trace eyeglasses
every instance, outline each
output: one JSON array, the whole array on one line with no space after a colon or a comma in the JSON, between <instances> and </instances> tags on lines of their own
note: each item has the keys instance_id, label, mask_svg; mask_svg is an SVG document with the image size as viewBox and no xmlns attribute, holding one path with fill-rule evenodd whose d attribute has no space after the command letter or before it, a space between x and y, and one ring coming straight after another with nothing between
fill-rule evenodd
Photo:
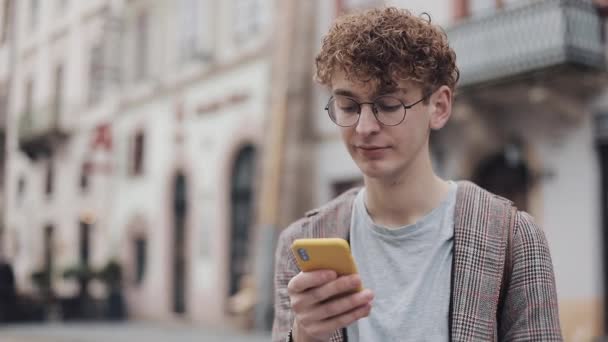
<instances>
[{"instance_id":1,"label":"eyeglasses","mask_svg":"<svg viewBox=\"0 0 608 342\"><path fill-rule=\"evenodd\" d=\"M405 119L406 111L427 98L431 94L427 94L421 99L410 105L406 105L400 100L392 96L387 95L378 97L372 102L358 102L351 98L339 95L330 97L329 101L325 108L333 122L339 126L344 127L350 127L358 124L363 104L370 104L372 107L372 111L376 119L382 124L388 126L395 126L400 124Z\"/></svg>"}]
</instances>

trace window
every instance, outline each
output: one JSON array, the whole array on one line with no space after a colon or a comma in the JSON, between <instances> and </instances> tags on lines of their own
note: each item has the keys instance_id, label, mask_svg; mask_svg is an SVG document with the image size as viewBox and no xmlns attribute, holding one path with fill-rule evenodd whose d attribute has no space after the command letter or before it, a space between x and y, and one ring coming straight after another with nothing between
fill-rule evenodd
<instances>
[{"instance_id":1,"label":"window","mask_svg":"<svg viewBox=\"0 0 608 342\"><path fill-rule=\"evenodd\" d=\"M455 18L459 19L470 16L477 16L492 12L498 9L510 6L515 2L522 1L520 0L455 0Z\"/></svg>"},{"instance_id":2,"label":"window","mask_svg":"<svg viewBox=\"0 0 608 342\"><path fill-rule=\"evenodd\" d=\"M495 1L481 0L469 0L469 11L472 17L473 16L486 13L487 13L497 8L497 2Z\"/></svg>"},{"instance_id":3,"label":"window","mask_svg":"<svg viewBox=\"0 0 608 342\"><path fill-rule=\"evenodd\" d=\"M8 40L12 23L13 13L12 14L13 8L13 0L4 0L2 10L2 25L0 35L0 44L4 43Z\"/></svg>"},{"instance_id":4,"label":"window","mask_svg":"<svg viewBox=\"0 0 608 342\"><path fill-rule=\"evenodd\" d=\"M88 266L90 258L90 242L91 224L80 220L80 235L79 237L80 241L79 246L79 250L80 264L84 266Z\"/></svg>"},{"instance_id":5,"label":"window","mask_svg":"<svg viewBox=\"0 0 608 342\"><path fill-rule=\"evenodd\" d=\"M2 128L5 129L8 110L8 96L7 91L8 93L7 85L5 84L0 83L0 127L4 127ZM2 153L0 150L0 155L2 155Z\"/></svg>"},{"instance_id":6,"label":"window","mask_svg":"<svg viewBox=\"0 0 608 342\"><path fill-rule=\"evenodd\" d=\"M96 42L91 48L90 53L89 76L89 90L88 101L91 106L98 103L102 96L103 88L103 44L100 42Z\"/></svg>"},{"instance_id":7,"label":"window","mask_svg":"<svg viewBox=\"0 0 608 342\"><path fill-rule=\"evenodd\" d=\"M472 179L478 185L491 192L509 199L514 202L518 209L526 211L528 208L528 198L531 190L534 185L530 169L527 164L525 159L522 158L522 147L516 143L505 146L504 151L487 157L480 161L473 172Z\"/></svg>"},{"instance_id":8,"label":"window","mask_svg":"<svg viewBox=\"0 0 608 342\"><path fill-rule=\"evenodd\" d=\"M135 75L135 81L140 81L144 79L147 75L148 71L148 48L149 44L148 29L149 22L148 13L142 10L137 17L136 22L136 42L135 47L136 49L134 54L135 58L134 63Z\"/></svg>"},{"instance_id":9,"label":"window","mask_svg":"<svg viewBox=\"0 0 608 342\"><path fill-rule=\"evenodd\" d=\"M53 264L54 264L53 260L54 252L53 244L54 228L52 225L47 225L44 230L44 266L46 271L45 276L48 277L49 285L51 280L53 271Z\"/></svg>"},{"instance_id":10,"label":"window","mask_svg":"<svg viewBox=\"0 0 608 342\"><path fill-rule=\"evenodd\" d=\"M53 194L54 186L54 164L52 158L49 158L47 165L45 177L45 193L48 197L49 196Z\"/></svg>"},{"instance_id":11,"label":"window","mask_svg":"<svg viewBox=\"0 0 608 342\"><path fill-rule=\"evenodd\" d=\"M24 111L26 115L32 115L33 107L33 99L34 83L31 79L26 82L25 91L24 107Z\"/></svg>"},{"instance_id":12,"label":"window","mask_svg":"<svg viewBox=\"0 0 608 342\"><path fill-rule=\"evenodd\" d=\"M26 187L26 180L24 175L20 175L17 182L17 191L16 195L18 203L22 203L21 202L23 199L25 193Z\"/></svg>"},{"instance_id":13,"label":"window","mask_svg":"<svg viewBox=\"0 0 608 342\"><path fill-rule=\"evenodd\" d=\"M202 41L201 28L199 24L201 19L201 2L198 0L180 0L178 4L178 22L180 26L180 30L178 42L178 59L181 63L198 58L207 58L201 50Z\"/></svg>"},{"instance_id":14,"label":"window","mask_svg":"<svg viewBox=\"0 0 608 342\"><path fill-rule=\"evenodd\" d=\"M26 81L25 88L24 100L22 118L25 129L29 130L34 123L33 122L34 115L33 110L33 101L34 83L31 79Z\"/></svg>"},{"instance_id":15,"label":"window","mask_svg":"<svg viewBox=\"0 0 608 342\"><path fill-rule=\"evenodd\" d=\"M66 11L69 4L69 1L67 0L57 0L57 11L59 15L63 14Z\"/></svg>"},{"instance_id":16,"label":"window","mask_svg":"<svg viewBox=\"0 0 608 342\"><path fill-rule=\"evenodd\" d=\"M0 130L6 131L7 116L8 110L8 90L5 84L0 83ZM0 134L0 190L4 189L5 162L6 152L6 133L2 133L4 134Z\"/></svg>"},{"instance_id":17,"label":"window","mask_svg":"<svg viewBox=\"0 0 608 342\"><path fill-rule=\"evenodd\" d=\"M64 79L63 70L63 65L58 65L55 70L55 79L53 103L53 114L55 119L59 119L62 114L63 98L63 77Z\"/></svg>"},{"instance_id":18,"label":"window","mask_svg":"<svg viewBox=\"0 0 608 342\"><path fill-rule=\"evenodd\" d=\"M130 170L131 175L139 175L143 174L144 165L145 149L145 136L143 132L137 132L133 140L133 144L131 160L131 166Z\"/></svg>"},{"instance_id":19,"label":"window","mask_svg":"<svg viewBox=\"0 0 608 342\"><path fill-rule=\"evenodd\" d=\"M180 172L175 175L173 193L173 239L172 243L173 247L172 263L173 269L172 275L173 279L172 283L173 291L173 312L181 314L185 313L187 309L186 289L188 276L188 266L187 268L188 258L187 247L188 237L186 220L188 215L188 186L186 176Z\"/></svg>"},{"instance_id":20,"label":"window","mask_svg":"<svg viewBox=\"0 0 608 342\"><path fill-rule=\"evenodd\" d=\"M248 263L248 249L250 236L249 232L252 224L252 215L254 176L256 154L253 146L247 146L242 149L237 156L232 173L231 206L231 221L230 264L229 295L234 295L239 291L241 278L247 273Z\"/></svg>"},{"instance_id":21,"label":"window","mask_svg":"<svg viewBox=\"0 0 608 342\"><path fill-rule=\"evenodd\" d=\"M31 31L33 31L37 28L39 17L38 19L39 13L39 4L40 6L39 0L30 0L30 15L29 20L30 20L29 24Z\"/></svg>"},{"instance_id":22,"label":"window","mask_svg":"<svg viewBox=\"0 0 608 342\"><path fill-rule=\"evenodd\" d=\"M7 244L5 241L6 240L8 235L4 226L5 225L0 225L0 254L4 255Z\"/></svg>"},{"instance_id":23,"label":"window","mask_svg":"<svg viewBox=\"0 0 608 342\"><path fill-rule=\"evenodd\" d=\"M146 262L147 252L147 240L143 237L138 237L134 239L135 259L135 282L138 286L143 282L147 261Z\"/></svg>"},{"instance_id":24,"label":"window","mask_svg":"<svg viewBox=\"0 0 608 342\"><path fill-rule=\"evenodd\" d=\"M235 40L238 42L243 42L261 30L261 5L259 0L234 0L234 20Z\"/></svg>"},{"instance_id":25,"label":"window","mask_svg":"<svg viewBox=\"0 0 608 342\"><path fill-rule=\"evenodd\" d=\"M84 163L81 168L79 185L82 192L89 190L90 179L91 167L92 167L90 163Z\"/></svg>"},{"instance_id":26,"label":"window","mask_svg":"<svg viewBox=\"0 0 608 342\"><path fill-rule=\"evenodd\" d=\"M336 12L338 15L349 12L354 10L371 8L376 6L381 5L381 1L377 0L336 0Z\"/></svg>"}]
</instances>

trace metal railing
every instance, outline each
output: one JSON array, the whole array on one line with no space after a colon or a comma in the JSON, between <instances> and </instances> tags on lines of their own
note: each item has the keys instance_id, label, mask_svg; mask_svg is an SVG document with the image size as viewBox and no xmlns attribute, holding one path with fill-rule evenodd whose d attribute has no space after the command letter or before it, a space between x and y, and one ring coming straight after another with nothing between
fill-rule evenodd
<instances>
[{"instance_id":1,"label":"metal railing","mask_svg":"<svg viewBox=\"0 0 608 342\"><path fill-rule=\"evenodd\" d=\"M54 109L52 105L45 105L30 111L25 111L21 113L18 122L18 135L20 143L25 143L51 135L56 134L65 134L66 130L61 121L60 112Z\"/></svg>"},{"instance_id":2,"label":"metal railing","mask_svg":"<svg viewBox=\"0 0 608 342\"><path fill-rule=\"evenodd\" d=\"M540 0L503 10L459 23L447 30L449 40L457 55L457 63L461 72L460 85L466 86L512 76L561 64L574 64L602 70L605 68L605 48L602 39L600 17L590 0Z\"/></svg>"}]
</instances>

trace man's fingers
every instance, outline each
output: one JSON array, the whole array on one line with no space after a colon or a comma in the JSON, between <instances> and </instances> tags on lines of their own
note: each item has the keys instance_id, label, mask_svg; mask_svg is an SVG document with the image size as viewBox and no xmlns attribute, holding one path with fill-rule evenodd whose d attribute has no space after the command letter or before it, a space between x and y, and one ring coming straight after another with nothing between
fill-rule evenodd
<instances>
[{"instance_id":1,"label":"man's fingers","mask_svg":"<svg viewBox=\"0 0 608 342\"><path fill-rule=\"evenodd\" d=\"M329 282L333 280L337 277L335 271L329 270L319 270L317 271L305 272L301 272L290 280L287 287L289 295L298 294L312 288L318 287Z\"/></svg>"},{"instance_id":2,"label":"man's fingers","mask_svg":"<svg viewBox=\"0 0 608 342\"><path fill-rule=\"evenodd\" d=\"M310 334L313 336L317 336L329 333L347 326L360 319L368 316L371 310L371 304L368 303L358 307L348 312L331 318L320 322L316 325L312 326L308 329Z\"/></svg>"},{"instance_id":3,"label":"man's fingers","mask_svg":"<svg viewBox=\"0 0 608 342\"><path fill-rule=\"evenodd\" d=\"M361 306L371 303L374 296L371 290L366 289L362 291L326 302L319 305L310 312L310 313L301 319L306 322L310 319L322 320L341 315Z\"/></svg>"},{"instance_id":4,"label":"man's fingers","mask_svg":"<svg viewBox=\"0 0 608 342\"><path fill-rule=\"evenodd\" d=\"M361 282L360 277L357 273L352 275L339 277L339 278L335 280L316 288L310 290L310 294L313 299L314 304L322 302L336 296L350 292L351 292L357 289L361 286Z\"/></svg>"},{"instance_id":5,"label":"man's fingers","mask_svg":"<svg viewBox=\"0 0 608 342\"><path fill-rule=\"evenodd\" d=\"M363 317L369 315L373 293L368 289L355 293L361 286L361 280L358 274L337 277L336 273L332 271L316 271L314 272L303 272L292 278L288 285L288 290L292 308L296 315L296 322L308 336L324 336L331 334L334 330L342 328Z\"/></svg>"}]
</instances>

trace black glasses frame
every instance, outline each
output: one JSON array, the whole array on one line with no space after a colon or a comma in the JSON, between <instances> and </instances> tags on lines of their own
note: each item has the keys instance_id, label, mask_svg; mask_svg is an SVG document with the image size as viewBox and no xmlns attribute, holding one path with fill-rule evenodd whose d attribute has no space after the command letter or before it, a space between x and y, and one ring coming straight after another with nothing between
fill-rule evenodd
<instances>
[{"instance_id":1,"label":"black glasses frame","mask_svg":"<svg viewBox=\"0 0 608 342\"><path fill-rule=\"evenodd\" d=\"M359 102L352 98L347 96L347 98L355 103L358 107L357 114L358 114L357 119L353 124L349 125L341 125L337 123L332 116L329 111L329 107L333 99L334 101L334 96L330 97L327 104L324 109L327 111L328 115L332 121L337 125L341 127L352 127L357 125L360 118L363 105L367 104L371 105L372 111L377 121L381 124L385 126L397 126L403 122L407 114L407 110L412 108L417 104L427 99L434 92L430 92L419 100L409 105L404 104L401 100L395 97L388 95L379 96L375 98L373 102ZM404 113L402 119L398 123L394 124L386 124L381 121L378 117L378 109L375 102L377 99L382 97L391 97L400 102L404 109Z\"/></svg>"}]
</instances>

